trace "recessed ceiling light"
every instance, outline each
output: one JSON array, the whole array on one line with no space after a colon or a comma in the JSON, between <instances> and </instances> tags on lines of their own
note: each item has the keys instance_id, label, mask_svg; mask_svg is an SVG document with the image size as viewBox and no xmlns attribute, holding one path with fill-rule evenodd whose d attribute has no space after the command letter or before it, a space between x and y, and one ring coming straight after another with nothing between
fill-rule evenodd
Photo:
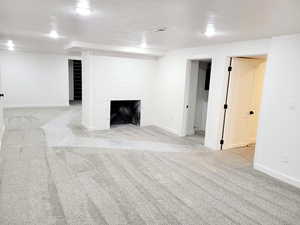
<instances>
[{"instance_id":1,"label":"recessed ceiling light","mask_svg":"<svg viewBox=\"0 0 300 225\"><path fill-rule=\"evenodd\" d=\"M49 34L49 38L50 37L54 39L60 38L59 37L59 36L56 30L52 30Z\"/></svg>"},{"instance_id":2,"label":"recessed ceiling light","mask_svg":"<svg viewBox=\"0 0 300 225\"><path fill-rule=\"evenodd\" d=\"M88 0L79 0L79 2L78 2L76 7L76 11L79 15L86 16L90 15L91 13L90 5Z\"/></svg>"},{"instance_id":3,"label":"recessed ceiling light","mask_svg":"<svg viewBox=\"0 0 300 225\"><path fill-rule=\"evenodd\" d=\"M14 46L14 44L12 40L8 40L7 42L7 46Z\"/></svg>"},{"instance_id":4,"label":"recessed ceiling light","mask_svg":"<svg viewBox=\"0 0 300 225\"><path fill-rule=\"evenodd\" d=\"M15 46L12 40L8 40L7 44L6 44L8 48L8 50L13 51L14 50L14 46Z\"/></svg>"},{"instance_id":5,"label":"recessed ceiling light","mask_svg":"<svg viewBox=\"0 0 300 225\"><path fill-rule=\"evenodd\" d=\"M86 16L90 15L91 14L91 10L88 8L78 8L77 6L76 11L79 15Z\"/></svg>"},{"instance_id":6,"label":"recessed ceiling light","mask_svg":"<svg viewBox=\"0 0 300 225\"><path fill-rule=\"evenodd\" d=\"M211 37L215 35L216 33L215 29L213 24L208 24L206 28L206 30L204 34L208 37Z\"/></svg>"},{"instance_id":7,"label":"recessed ceiling light","mask_svg":"<svg viewBox=\"0 0 300 225\"><path fill-rule=\"evenodd\" d=\"M142 41L141 45L139 46L142 48L147 48L148 45L147 45L146 41Z\"/></svg>"}]
</instances>

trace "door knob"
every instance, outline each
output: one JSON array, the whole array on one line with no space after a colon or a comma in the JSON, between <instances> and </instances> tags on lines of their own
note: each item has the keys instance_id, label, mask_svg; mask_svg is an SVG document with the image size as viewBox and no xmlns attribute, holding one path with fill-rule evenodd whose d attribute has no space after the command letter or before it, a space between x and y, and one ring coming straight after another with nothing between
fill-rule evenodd
<instances>
[{"instance_id":1,"label":"door knob","mask_svg":"<svg viewBox=\"0 0 300 225\"><path fill-rule=\"evenodd\" d=\"M249 113L250 115L254 115L254 111L251 110Z\"/></svg>"}]
</instances>

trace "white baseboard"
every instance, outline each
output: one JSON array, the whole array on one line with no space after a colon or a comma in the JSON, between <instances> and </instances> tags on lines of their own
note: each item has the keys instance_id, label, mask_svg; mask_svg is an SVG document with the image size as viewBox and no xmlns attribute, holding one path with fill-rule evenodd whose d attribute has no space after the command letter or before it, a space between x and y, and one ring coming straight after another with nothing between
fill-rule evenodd
<instances>
[{"instance_id":1,"label":"white baseboard","mask_svg":"<svg viewBox=\"0 0 300 225\"><path fill-rule=\"evenodd\" d=\"M5 105L4 108L9 108L7 109L12 108L42 108L57 107L68 107L69 105L69 103L65 104L60 104L50 105L52 104L48 105Z\"/></svg>"},{"instance_id":2,"label":"white baseboard","mask_svg":"<svg viewBox=\"0 0 300 225\"><path fill-rule=\"evenodd\" d=\"M155 124L152 124L155 126L167 131L173 134L179 136L183 136L179 134L178 133L175 129L170 128Z\"/></svg>"},{"instance_id":3,"label":"white baseboard","mask_svg":"<svg viewBox=\"0 0 300 225\"><path fill-rule=\"evenodd\" d=\"M0 152L2 148L2 141L5 130L5 126L4 124L0 130Z\"/></svg>"},{"instance_id":4,"label":"white baseboard","mask_svg":"<svg viewBox=\"0 0 300 225\"><path fill-rule=\"evenodd\" d=\"M256 163L254 163L254 169L255 169L268 175L278 179L284 182L294 186L300 188L300 180L298 180L294 178L277 171L271 169L260 164Z\"/></svg>"},{"instance_id":5,"label":"white baseboard","mask_svg":"<svg viewBox=\"0 0 300 225\"><path fill-rule=\"evenodd\" d=\"M237 148L245 147L251 144L252 143L256 143L254 142L244 142L246 143L242 143L234 144L226 145L226 142L224 148L224 149L228 149Z\"/></svg>"}]
</instances>

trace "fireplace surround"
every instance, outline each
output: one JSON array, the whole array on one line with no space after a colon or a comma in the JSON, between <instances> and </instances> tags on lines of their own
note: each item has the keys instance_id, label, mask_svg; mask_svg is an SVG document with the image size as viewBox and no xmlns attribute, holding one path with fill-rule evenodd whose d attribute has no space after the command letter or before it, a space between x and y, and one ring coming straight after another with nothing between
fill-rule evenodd
<instances>
[{"instance_id":1,"label":"fireplace surround","mask_svg":"<svg viewBox=\"0 0 300 225\"><path fill-rule=\"evenodd\" d=\"M140 115L141 101L139 100L112 100L110 103L110 126L116 125L129 124L133 124L137 126L141 125L140 124Z\"/></svg>"}]
</instances>

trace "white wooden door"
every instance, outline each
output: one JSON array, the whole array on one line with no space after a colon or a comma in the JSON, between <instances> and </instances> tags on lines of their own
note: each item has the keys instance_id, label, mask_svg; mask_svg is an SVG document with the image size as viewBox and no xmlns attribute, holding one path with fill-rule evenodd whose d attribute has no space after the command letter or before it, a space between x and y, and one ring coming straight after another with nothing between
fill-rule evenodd
<instances>
[{"instance_id":1,"label":"white wooden door","mask_svg":"<svg viewBox=\"0 0 300 225\"><path fill-rule=\"evenodd\" d=\"M186 82L186 87L185 85L186 91L186 98L185 113L185 126L184 135L194 135L195 130L194 129L194 124L196 108L197 92L198 77L199 67L199 62L197 61L191 61L189 65L189 71Z\"/></svg>"},{"instance_id":2,"label":"white wooden door","mask_svg":"<svg viewBox=\"0 0 300 225\"><path fill-rule=\"evenodd\" d=\"M243 146L251 143L255 142L256 137L257 121L257 117L259 112L257 99L260 99L260 93L256 93L258 87L256 87L257 75L258 67L261 63L259 60L255 59L233 58L232 65L231 81L230 81L228 101L228 108L226 120L225 135L225 148L230 148Z\"/></svg>"},{"instance_id":3,"label":"white wooden door","mask_svg":"<svg viewBox=\"0 0 300 225\"><path fill-rule=\"evenodd\" d=\"M3 111L4 103L4 99L2 87L2 77L1 62L0 63L0 148L2 144L2 139L4 131L5 126L4 125Z\"/></svg>"},{"instance_id":4,"label":"white wooden door","mask_svg":"<svg viewBox=\"0 0 300 225\"><path fill-rule=\"evenodd\" d=\"M255 67L253 85L252 96L251 103L251 107L254 111L254 114L250 117L249 130L249 143L255 143L256 141L257 131L259 119L261 101L263 88L264 80L265 69L266 65L266 61L259 60L255 60L257 61L253 63L257 63L257 66Z\"/></svg>"}]
</instances>

